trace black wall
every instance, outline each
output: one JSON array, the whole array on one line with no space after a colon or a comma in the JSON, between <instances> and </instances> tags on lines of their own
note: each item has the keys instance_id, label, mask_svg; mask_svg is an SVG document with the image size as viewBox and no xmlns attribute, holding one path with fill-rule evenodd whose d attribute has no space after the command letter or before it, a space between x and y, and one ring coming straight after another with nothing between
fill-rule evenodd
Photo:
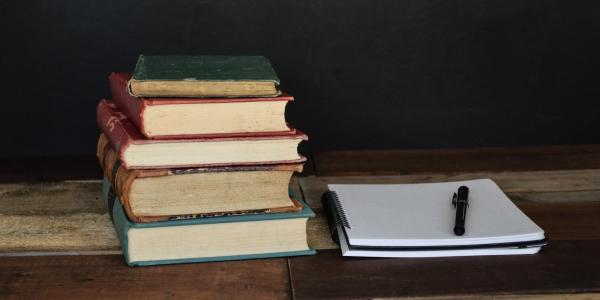
<instances>
[{"instance_id":1,"label":"black wall","mask_svg":"<svg viewBox=\"0 0 600 300\"><path fill-rule=\"evenodd\" d=\"M288 107L288 120L310 135L312 149L450 147L581 143L600 143L599 131L600 1L482 1L417 0L412 1L324 0L306 1L284 0L260 1L163 1L150 0L128 1L77 1L56 0L52 1L0 1L2 113L0 117L1 140L0 157L93 154L98 131L95 121L95 105L100 98L108 97L107 78L110 71L131 71L139 54L260 54L270 58L280 77L285 90L296 96L297 101Z\"/></svg>"}]
</instances>

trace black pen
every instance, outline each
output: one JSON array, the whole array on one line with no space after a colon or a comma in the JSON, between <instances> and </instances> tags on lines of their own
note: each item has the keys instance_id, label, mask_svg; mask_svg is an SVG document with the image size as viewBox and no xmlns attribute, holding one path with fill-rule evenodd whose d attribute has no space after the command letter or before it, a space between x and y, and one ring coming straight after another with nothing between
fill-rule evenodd
<instances>
[{"instance_id":1,"label":"black pen","mask_svg":"<svg viewBox=\"0 0 600 300\"><path fill-rule=\"evenodd\" d=\"M454 231L455 235L462 236L465 232L465 228L466 212L468 204L468 200L469 188L465 186L460 186L458 189L458 193L454 193L452 203L456 209L456 213Z\"/></svg>"}]
</instances>

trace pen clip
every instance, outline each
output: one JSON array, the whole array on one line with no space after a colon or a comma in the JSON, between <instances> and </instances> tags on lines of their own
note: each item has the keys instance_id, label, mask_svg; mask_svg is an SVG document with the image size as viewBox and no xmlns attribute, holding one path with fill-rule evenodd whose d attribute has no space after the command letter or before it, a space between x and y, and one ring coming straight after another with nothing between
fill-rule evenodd
<instances>
[{"instance_id":1,"label":"pen clip","mask_svg":"<svg viewBox=\"0 0 600 300\"><path fill-rule=\"evenodd\" d=\"M458 197L457 193L453 193L452 202L453 207L455 207L456 209L457 203L457 195Z\"/></svg>"}]
</instances>

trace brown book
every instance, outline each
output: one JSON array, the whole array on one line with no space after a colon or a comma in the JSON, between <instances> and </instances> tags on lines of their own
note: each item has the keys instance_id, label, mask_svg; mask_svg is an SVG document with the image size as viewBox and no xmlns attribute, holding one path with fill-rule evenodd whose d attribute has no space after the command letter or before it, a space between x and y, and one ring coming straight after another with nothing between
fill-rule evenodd
<instances>
[{"instance_id":1,"label":"brown book","mask_svg":"<svg viewBox=\"0 0 600 300\"><path fill-rule=\"evenodd\" d=\"M231 166L177 169L126 169L121 163L117 154L112 148L105 137L101 135L98 144L97 155L106 177L111 184L122 203L127 216L134 222L148 222L201 217L260 213L270 213L300 211L303 205L289 197L288 187L293 172L302 172L302 164L285 164L246 166Z\"/></svg>"}]
</instances>

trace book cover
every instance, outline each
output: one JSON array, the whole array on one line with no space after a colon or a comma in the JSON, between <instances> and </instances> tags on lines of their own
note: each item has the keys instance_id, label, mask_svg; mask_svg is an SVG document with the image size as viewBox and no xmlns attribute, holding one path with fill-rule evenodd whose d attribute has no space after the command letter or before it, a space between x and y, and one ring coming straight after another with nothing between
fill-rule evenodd
<instances>
[{"instance_id":1,"label":"book cover","mask_svg":"<svg viewBox=\"0 0 600 300\"><path fill-rule=\"evenodd\" d=\"M112 148L103 135L102 135L98 142L97 156L104 173L105 178L113 187L122 204L127 217L134 222L141 223L180 219L207 217L264 213L273 213L299 211L302 209L302 204L291 197L290 206L250 210L219 212L199 214L191 214L171 216L139 216L134 214L129 197L130 191L134 180L141 178L184 175L198 173L221 172L260 171L291 171L302 172L302 165L298 164L267 165L255 166L230 166L199 168L177 169L148 169L128 170L123 167L116 153Z\"/></svg>"},{"instance_id":2,"label":"book cover","mask_svg":"<svg viewBox=\"0 0 600 300\"><path fill-rule=\"evenodd\" d=\"M267 253L246 255L206 257L166 260L142 261L131 261L127 252L128 246L128 231L132 228L152 228L174 226L196 225L232 222L242 222L268 220L288 219L295 218L314 218L315 214L306 203L295 195L291 195L303 205L303 210L297 212L234 216L214 217L146 223L134 223L128 219L122 207L120 202L109 181L105 179L103 182L103 190L102 197L108 209L109 215L117 233L123 252L126 263L131 266L146 266L155 265L219 261L251 259L292 256L309 255L313 255L317 252L313 249L298 251Z\"/></svg>"},{"instance_id":3,"label":"book cover","mask_svg":"<svg viewBox=\"0 0 600 300\"><path fill-rule=\"evenodd\" d=\"M175 55L140 55L131 80L129 82L129 92L135 96L146 96L150 95L163 96L189 97L194 95L204 97L212 92L207 89L195 89L196 83L220 83L233 84L238 91L230 91L238 95L259 96L275 96L279 94L278 87L280 81L268 59L262 56L238 56L204 55L191 56ZM250 85L243 84L267 83L263 91L252 91ZM147 82L153 84L138 88L136 85ZM178 88L169 88L167 84L179 84ZM224 98L235 94L223 94ZM235 85L241 83L242 86Z\"/></svg>"},{"instance_id":4,"label":"book cover","mask_svg":"<svg viewBox=\"0 0 600 300\"><path fill-rule=\"evenodd\" d=\"M127 148L132 145L157 144L196 143L211 142L234 141L255 141L278 140L307 140L307 136L303 133L293 128L284 134L263 136L240 136L236 137L228 136L216 136L188 139L151 140L144 137L130 120L118 108L114 103L103 99L97 106L97 121L100 128L113 148L121 159L122 164L125 168L130 169L128 162L123 155ZM156 168L172 168L235 165L252 165L267 164L290 163L296 163L306 161L305 157L301 156L297 159L282 161L269 161L251 162L237 161L229 163L204 164L167 165L145 166L137 167L149 169Z\"/></svg>"},{"instance_id":5,"label":"book cover","mask_svg":"<svg viewBox=\"0 0 600 300\"><path fill-rule=\"evenodd\" d=\"M162 139L167 138L187 138L211 136L211 134L179 135L155 135L147 131L144 121L145 112L149 107L165 105L190 104L225 103L259 102L270 101L283 101L287 102L295 100L292 96L284 93L276 97L257 97L235 98L181 98L167 97L163 98L151 97L136 97L131 95L128 90L128 81L132 78L132 74L128 73L111 73L109 77L109 84L112 97L112 100L145 137L150 138ZM286 132L276 131L278 132L260 132L238 133L229 133L228 136L265 136L277 134L285 134Z\"/></svg>"}]
</instances>

